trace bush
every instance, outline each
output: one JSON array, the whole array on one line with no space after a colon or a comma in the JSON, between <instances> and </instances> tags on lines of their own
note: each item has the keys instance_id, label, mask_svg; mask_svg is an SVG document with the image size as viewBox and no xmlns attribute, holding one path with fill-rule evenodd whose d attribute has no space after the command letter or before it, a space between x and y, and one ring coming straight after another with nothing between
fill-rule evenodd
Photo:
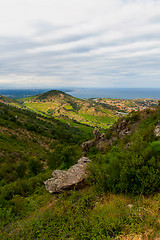
<instances>
[{"instance_id":1,"label":"bush","mask_svg":"<svg viewBox=\"0 0 160 240\"><path fill-rule=\"evenodd\" d=\"M133 143L126 150L123 145L120 147L114 146L109 153L102 157L101 162L94 161L91 165L90 170L90 182L95 184L99 190L110 191L115 193L124 192L122 193L143 194L151 194L160 190L160 184L159 180L160 172L160 164L159 160L160 152L160 141L154 141L148 144L147 142L143 140L143 137L136 133L132 139Z\"/></svg>"},{"instance_id":2,"label":"bush","mask_svg":"<svg viewBox=\"0 0 160 240\"><path fill-rule=\"evenodd\" d=\"M38 160L36 158L32 157L29 161L29 170L31 174L36 175L41 172L43 167L42 163Z\"/></svg>"},{"instance_id":3,"label":"bush","mask_svg":"<svg viewBox=\"0 0 160 240\"><path fill-rule=\"evenodd\" d=\"M27 165L23 162L21 162L16 168L16 173L19 178L23 178L27 169Z\"/></svg>"},{"instance_id":4,"label":"bush","mask_svg":"<svg viewBox=\"0 0 160 240\"><path fill-rule=\"evenodd\" d=\"M51 169L55 169L59 168L64 169L68 168L72 165L75 164L80 157L81 156L81 152L79 147L75 145L73 146L68 146L60 144L58 144L55 148L54 152L51 155L49 160L48 161L48 165Z\"/></svg>"}]
</instances>

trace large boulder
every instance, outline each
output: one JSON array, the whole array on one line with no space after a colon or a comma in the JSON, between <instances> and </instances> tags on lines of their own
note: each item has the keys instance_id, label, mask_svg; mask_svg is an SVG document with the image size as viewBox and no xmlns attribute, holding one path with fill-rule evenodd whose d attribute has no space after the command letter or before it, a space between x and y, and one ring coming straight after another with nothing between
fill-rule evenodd
<instances>
[{"instance_id":1,"label":"large boulder","mask_svg":"<svg viewBox=\"0 0 160 240\"><path fill-rule=\"evenodd\" d=\"M55 170L52 174L52 178L45 181L44 183L47 191L48 191L51 193L59 193L65 190L73 189L75 187L82 187L84 180L86 176L86 172L87 164L91 162L91 160L90 159L86 157L82 157L82 158L78 160L77 164L74 165L66 171L60 170Z\"/></svg>"}]
</instances>

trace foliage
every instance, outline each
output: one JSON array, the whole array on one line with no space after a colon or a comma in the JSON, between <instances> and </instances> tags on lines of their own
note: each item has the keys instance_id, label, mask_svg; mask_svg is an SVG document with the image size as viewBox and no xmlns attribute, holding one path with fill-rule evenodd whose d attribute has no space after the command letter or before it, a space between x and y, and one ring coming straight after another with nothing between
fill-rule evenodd
<instances>
[{"instance_id":1,"label":"foliage","mask_svg":"<svg viewBox=\"0 0 160 240\"><path fill-rule=\"evenodd\" d=\"M43 167L42 163L39 161L38 160L38 159L32 157L32 158L29 159L29 170L31 174L36 175L42 171Z\"/></svg>"},{"instance_id":2,"label":"foliage","mask_svg":"<svg viewBox=\"0 0 160 240\"><path fill-rule=\"evenodd\" d=\"M3 222L2 227L12 221L17 217L23 217L32 212L33 206L27 199L37 193L38 196L46 194L45 188L43 182L51 176L51 172L48 168L47 162L52 162L52 164L59 168L67 168L76 161L80 154L80 143L90 138L91 128L85 126L76 128L53 118L45 117L23 109L13 107L0 103L0 180L0 215ZM59 149L59 154L60 158L57 159L54 153L61 145L62 153Z\"/></svg>"},{"instance_id":3,"label":"foliage","mask_svg":"<svg viewBox=\"0 0 160 240\"><path fill-rule=\"evenodd\" d=\"M79 159L81 155L81 153L79 147L75 145L74 146L70 146L59 144L55 147L55 148L54 152L51 155L49 160L48 161L48 166L52 169L58 169L56 168L64 169L69 168L69 167L77 162L77 159Z\"/></svg>"},{"instance_id":4,"label":"foliage","mask_svg":"<svg viewBox=\"0 0 160 240\"><path fill-rule=\"evenodd\" d=\"M99 156L95 157L95 159L90 168L91 175L88 180L93 184L93 182L96 184L98 189L103 189L103 191L118 193L140 194L146 194L144 195L152 194L160 190L160 184L159 180L160 172L160 140L157 140L154 134L154 129L157 122L160 117L159 111L155 111L146 118L146 115L140 117L140 113L135 113L130 117L126 119L131 123L135 123L139 125L139 129L135 132L126 138L125 137L123 142L121 139L117 140L116 145L113 145L111 150L106 154L101 154L101 161L99 161ZM109 136L111 132L107 131L107 136ZM126 148L126 141L130 143Z\"/></svg>"},{"instance_id":5,"label":"foliage","mask_svg":"<svg viewBox=\"0 0 160 240\"><path fill-rule=\"evenodd\" d=\"M110 194L98 196L94 189L90 188L91 189L77 191L73 191L69 194L63 194L59 197L55 197L53 196L49 203L43 208L35 208L32 214L29 218L26 218L22 221L17 221L13 226L11 225L0 235L2 239L27 239L39 239L79 239L79 240L83 239L87 240L94 239L116 239L116 236L122 236L129 233L136 234L141 234L141 236L145 237L147 232L149 239L154 239L155 236L158 236L159 226L158 222L159 220L159 214L158 207L160 203L160 195L150 198L144 198L146 197L138 198L129 197L122 195L116 195ZM14 201L19 208L19 197L16 196Z\"/></svg>"}]
</instances>

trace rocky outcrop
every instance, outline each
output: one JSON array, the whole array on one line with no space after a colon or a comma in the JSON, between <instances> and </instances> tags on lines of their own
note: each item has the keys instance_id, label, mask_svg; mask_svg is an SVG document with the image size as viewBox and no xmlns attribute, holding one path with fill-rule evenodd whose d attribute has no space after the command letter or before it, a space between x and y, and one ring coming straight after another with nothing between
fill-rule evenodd
<instances>
[{"instance_id":1,"label":"rocky outcrop","mask_svg":"<svg viewBox=\"0 0 160 240\"><path fill-rule=\"evenodd\" d=\"M123 119L123 121L119 123L118 127L117 125L117 129L116 132L118 133L119 137L120 138L126 135L132 134L131 133L129 126L128 128L128 123L126 119Z\"/></svg>"},{"instance_id":2,"label":"rocky outcrop","mask_svg":"<svg viewBox=\"0 0 160 240\"><path fill-rule=\"evenodd\" d=\"M91 140L83 143L82 144L81 146L82 156L85 156L86 153L90 148L95 146L99 148L101 152L102 149L102 151L104 150L104 146L106 143L105 144L106 139L105 137L105 133L101 134L99 130L96 127L93 131L94 139Z\"/></svg>"},{"instance_id":3,"label":"rocky outcrop","mask_svg":"<svg viewBox=\"0 0 160 240\"><path fill-rule=\"evenodd\" d=\"M103 151L113 144L117 139L123 139L126 135L130 135L133 131L131 131L129 124L126 119L121 120L117 126L117 123L113 124L113 125L110 129L112 133L109 139L106 138L106 134L104 133L101 134L99 130L96 127L93 132L94 138L94 139L83 143L81 146L82 155L85 156L86 152L92 147L95 146L101 151Z\"/></svg>"},{"instance_id":4,"label":"rocky outcrop","mask_svg":"<svg viewBox=\"0 0 160 240\"><path fill-rule=\"evenodd\" d=\"M52 178L45 181L44 183L47 191L48 191L51 193L59 193L63 191L64 190L69 190L75 188L73 187L80 188L84 185L84 180L86 176L86 170L88 163L92 162L91 161L90 159L86 157L82 157L82 158L78 160L77 164L74 165L66 171L60 170L55 170L52 174Z\"/></svg>"},{"instance_id":5,"label":"rocky outcrop","mask_svg":"<svg viewBox=\"0 0 160 240\"><path fill-rule=\"evenodd\" d=\"M92 140L82 143L81 147L82 155L83 156L85 156L86 152L92 147L95 146L95 140Z\"/></svg>"},{"instance_id":6,"label":"rocky outcrop","mask_svg":"<svg viewBox=\"0 0 160 240\"><path fill-rule=\"evenodd\" d=\"M101 136L101 133L100 132L96 127L93 131L93 133L95 141L99 140Z\"/></svg>"},{"instance_id":7,"label":"rocky outcrop","mask_svg":"<svg viewBox=\"0 0 160 240\"><path fill-rule=\"evenodd\" d=\"M159 119L158 123L155 128L154 133L156 137L160 137L160 121Z\"/></svg>"},{"instance_id":8,"label":"rocky outcrop","mask_svg":"<svg viewBox=\"0 0 160 240\"><path fill-rule=\"evenodd\" d=\"M108 139L106 139L105 133L101 134L99 130L96 127L93 132L94 138L92 140L82 143L81 148L82 154L82 158L78 160L77 164L73 165L71 168L66 171L59 170L55 170L52 174L52 178L51 178L44 182L45 184L46 189L51 193L58 193L64 191L62 190L67 190L72 189L75 187L79 188L83 186L84 184L84 180L86 176L86 171L87 165L91 160L86 157L85 156L89 149L95 146L101 151L102 151L107 147L113 144L113 143L118 137L121 138L126 135L131 133L126 120L125 118L123 121L118 124L118 126L114 125L113 126L111 132L116 132L117 136L111 136L108 141ZM160 133L160 125L158 129L159 129L159 135ZM130 146L130 142L126 147Z\"/></svg>"}]
</instances>

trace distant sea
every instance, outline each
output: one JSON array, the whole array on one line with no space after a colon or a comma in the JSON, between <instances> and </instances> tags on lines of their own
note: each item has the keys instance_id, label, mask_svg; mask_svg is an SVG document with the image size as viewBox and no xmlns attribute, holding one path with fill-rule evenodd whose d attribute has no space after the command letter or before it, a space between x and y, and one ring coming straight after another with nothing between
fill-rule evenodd
<instances>
[{"instance_id":1,"label":"distant sea","mask_svg":"<svg viewBox=\"0 0 160 240\"><path fill-rule=\"evenodd\" d=\"M145 98L160 99L160 88L119 88L110 88L98 89L83 88L79 89L75 89L67 93L75 97L83 99L84 98L107 98L126 99L136 99L140 98L144 99Z\"/></svg>"},{"instance_id":2,"label":"distant sea","mask_svg":"<svg viewBox=\"0 0 160 240\"><path fill-rule=\"evenodd\" d=\"M140 98L142 99L146 98L159 99L160 101L160 88L107 88L99 89L101 88L96 89L86 88L65 89L60 88L56 90L60 90L65 92L73 96L81 99L86 98L106 98L127 99L136 99ZM10 98L20 98L32 96L36 95L41 94L50 90L55 90L53 89L18 89L15 90L11 89L0 89L0 95L2 95L6 96Z\"/></svg>"}]
</instances>

